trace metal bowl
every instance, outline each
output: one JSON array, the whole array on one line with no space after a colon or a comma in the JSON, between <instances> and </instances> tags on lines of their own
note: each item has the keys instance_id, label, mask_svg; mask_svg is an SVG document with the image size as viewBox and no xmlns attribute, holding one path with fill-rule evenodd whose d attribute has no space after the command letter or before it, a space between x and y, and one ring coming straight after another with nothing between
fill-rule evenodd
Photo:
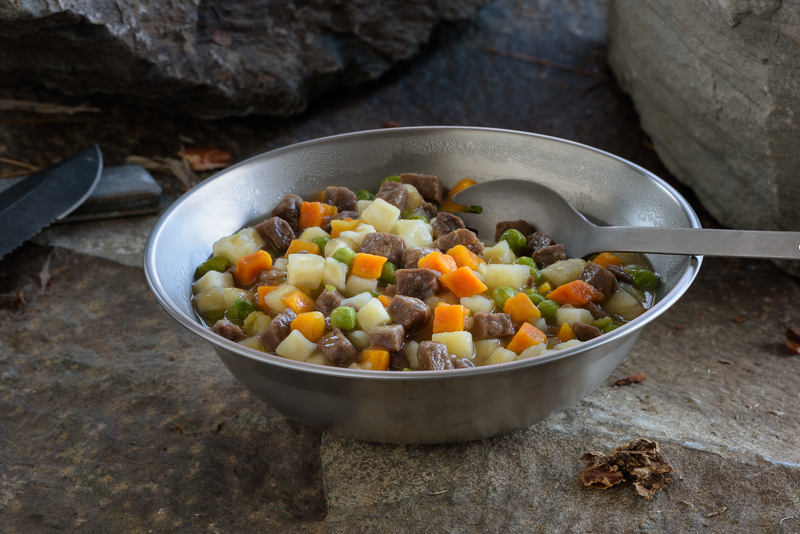
<instances>
[{"instance_id":1,"label":"metal bowl","mask_svg":"<svg viewBox=\"0 0 800 534\"><path fill-rule=\"evenodd\" d=\"M321 430L375 442L429 444L479 439L530 426L568 408L593 391L612 373L635 343L643 327L673 305L688 288L698 272L702 257L655 255L649 257L663 281L659 303L631 323L591 341L539 358L475 368L444 371L379 372L336 368L298 362L252 350L211 333L199 324L191 306L191 286L196 266L207 259L216 240L262 220L286 194L313 195L329 184L374 190L381 178L402 172L437 174L449 186L467 176L481 182L501 178L537 179L556 190L591 219L615 225L701 227L698 218L687 202L671 187L651 173L620 158L573 142L533 134L492 129L449 127L395 128L347 134L301 143L260 155L230 168L199 185L175 202L153 228L146 247L144 261L146 278L157 300L182 326L209 342L232 374L254 394L290 418ZM525 214L509 214L511 220Z\"/></svg>"}]
</instances>

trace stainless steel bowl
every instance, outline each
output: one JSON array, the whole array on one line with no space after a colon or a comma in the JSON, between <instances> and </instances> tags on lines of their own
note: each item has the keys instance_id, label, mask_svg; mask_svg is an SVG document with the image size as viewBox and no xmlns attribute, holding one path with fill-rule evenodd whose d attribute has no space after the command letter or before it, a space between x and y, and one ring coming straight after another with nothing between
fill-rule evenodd
<instances>
[{"instance_id":1,"label":"stainless steel bowl","mask_svg":"<svg viewBox=\"0 0 800 534\"><path fill-rule=\"evenodd\" d=\"M407 171L439 175L448 186L467 176L479 181L501 178L537 179L556 190L591 219L616 225L700 227L698 218L687 202L670 186L646 170L610 154L575 143L544 136L503 130L453 127L424 127L378 130L336 136L297 144L260 155L230 168L192 189L167 211L152 230L144 254L145 273L152 292L166 311L187 329L209 342L229 370L254 394L289 417L320 430L371 441L395 443L441 443L472 440L505 433L532 425L568 408L593 391L612 373L634 344L643 327L673 305L691 284L703 259L699 257L652 255L650 259L663 280L659 302L635 321L597 339L540 358L476 368L434 372L382 372L341 369L297 362L249 349L211 333L197 322L191 306L191 285L196 266L207 259L216 240L262 220L287 193L310 195L329 185L344 185L356 189L374 189L382 177Z\"/></svg>"}]
</instances>

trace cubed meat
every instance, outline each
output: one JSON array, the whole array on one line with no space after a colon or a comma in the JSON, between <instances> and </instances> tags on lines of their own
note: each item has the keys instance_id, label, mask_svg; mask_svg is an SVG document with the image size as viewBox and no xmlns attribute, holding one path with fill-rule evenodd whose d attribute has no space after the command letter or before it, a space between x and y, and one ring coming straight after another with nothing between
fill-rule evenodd
<instances>
[{"instance_id":1,"label":"cubed meat","mask_svg":"<svg viewBox=\"0 0 800 534\"><path fill-rule=\"evenodd\" d=\"M287 222L295 233L296 235L300 229L299 227L300 211L303 200L300 196L290 194L285 196L283 200L274 208L271 214L274 217L279 217Z\"/></svg>"},{"instance_id":2,"label":"cubed meat","mask_svg":"<svg viewBox=\"0 0 800 534\"><path fill-rule=\"evenodd\" d=\"M593 339L602 335L602 331L594 326L579 322L576 322L571 326L572 330L576 337L580 341L587 341Z\"/></svg>"},{"instance_id":3,"label":"cubed meat","mask_svg":"<svg viewBox=\"0 0 800 534\"><path fill-rule=\"evenodd\" d=\"M262 285L272 286L276 286L282 284L286 279L286 272L272 269L262 270L259 275L259 283Z\"/></svg>"},{"instance_id":4,"label":"cubed meat","mask_svg":"<svg viewBox=\"0 0 800 534\"><path fill-rule=\"evenodd\" d=\"M538 266L540 268L544 268L559 261L568 259L563 244L557 244L544 247L535 251L531 256Z\"/></svg>"},{"instance_id":5,"label":"cubed meat","mask_svg":"<svg viewBox=\"0 0 800 534\"><path fill-rule=\"evenodd\" d=\"M279 217L272 217L255 226L255 228L264 239L278 252L283 252L288 248L292 241L296 236L294 231L287 221Z\"/></svg>"},{"instance_id":6,"label":"cubed meat","mask_svg":"<svg viewBox=\"0 0 800 534\"><path fill-rule=\"evenodd\" d=\"M343 299L343 296L337 291L332 291L324 290L316 301L315 308L328 318L334 309L340 306Z\"/></svg>"},{"instance_id":7,"label":"cubed meat","mask_svg":"<svg viewBox=\"0 0 800 534\"><path fill-rule=\"evenodd\" d=\"M295 312L289 308L284 311L271 320L266 330L261 334L260 338L262 345L267 352L274 352L277 347L291 332L291 323L296 317Z\"/></svg>"},{"instance_id":8,"label":"cubed meat","mask_svg":"<svg viewBox=\"0 0 800 534\"><path fill-rule=\"evenodd\" d=\"M524 236L530 236L533 232L531 225L523 220L518 220L516 221L501 221L496 224L495 241L499 241L505 231L512 229L519 231Z\"/></svg>"},{"instance_id":9,"label":"cubed meat","mask_svg":"<svg viewBox=\"0 0 800 534\"><path fill-rule=\"evenodd\" d=\"M429 307L424 302L417 298L401 295L394 295L388 308L388 312L393 322L403 326L406 333L415 333L427 328L431 320L431 315Z\"/></svg>"},{"instance_id":10,"label":"cubed meat","mask_svg":"<svg viewBox=\"0 0 800 534\"><path fill-rule=\"evenodd\" d=\"M336 215L336 219L341 220L349 219L358 220L360 216L357 211L338 211L340 212Z\"/></svg>"},{"instance_id":11,"label":"cubed meat","mask_svg":"<svg viewBox=\"0 0 800 534\"><path fill-rule=\"evenodd\" d=\"M435 239L442 237L454 231L465 228L464 224L458 216L448 212L439 212L436 216L430 223L433 230L433 235Z\"/></svg>"},{"instance_id":12,"label":"cubed meat","mask_svg":"<svg viewBox=\"0 0 800 534\"><path fill-rule=\"evenodd\" d=\"M429 202L423 201L419 207L426 215L428 219L434 218L437 214L437 210L435 206Z\"/></svg>"},{"instance_id":13,"label":"cubed meat","mask_svg":"<svg viewBox=\"0 0 800 534\"><path fill-rule=\"evenodd\" d=\"M472 361L466 358L457 358L453 363L454 367L458 369L459 368L468 368L475 367L475 366Z\"/></svg>"},{"instance_id":14,"label":"cubed meat","mask_svg":"<svg viewBox=\"0 0 800 534\"><path fill-rule=\"evenodd\" d=\"M418 267L418 261L432 252L436 251L436 249L424 247L415 247L406 249L403 255L402 264L403 268L408 269L414 269Z\"/></svg>"},{"instance_id":15,"label":"cubed meat","mask_svg":"<svg viewBox=\"0 0 800 534\"><path fill-rule=\"evenodd\" d=\"M359 352L352 343L339 328L335 328L332 332L321 339L317 344L317 348L330 365L340 367L346 367L359 359Z\"/></svg>"},{"instance_id":16,"label":"cubed meat","mask_svg":"<svg viewBox=\"0 0 800 534\"><path fill-rule=\"evenodd\" d=\"M370 347L385 350L392 352L401 350L404 344L405 331L402 325L398 324L391 324L393 325L376 326L369 331Z\"/></svg>"},{"instance_id":17,"label":"cubed meat","mask_svg":"<svg viewBox=\"0 0 800 534\"><path fill-rule=\"evenodd\" d=\"M392 297L396 295L395 287L394 284L388 284L382 293L386 296L391 298Z\"/></svg>"},{"instance_id":18,"label":"cubed meat","mask_svg":"<svg viewBox=\"0 0 800 534\"><path fill-rule=\"evenodd\" d=\"M388 203L393 205L402 211L408 206L409 200L409 196L408 191L402 183L389 180L388 179L380 188L376 196Z\"/></svg>"},{"instance_id":19,"label":"cubed meat","mask_svg":"<svg viewBox=\"0 0 800 534\"><path fill-rule=\"evenodd\" d=\"M592 302L590 302L583 306L583 308L589 311L592 315L594 319L602 319L611 315L607 312L597 304Z\"/></svg>"},{"instance_id":20,"label":"cubed meat","mask_svg":"<svg viewBox=\"0 0 800 534\"><path fill-rule=\"evenodd\" d=\"M514 335L516 332L516 326L511 315L504 313L488 313L478 312L473 315L472 330L472 335L473 339L482 339Z\"/></svg>"},{"instance_id":21,"label":"cubed meat","mask_svg":"<svg viewBox=\"0 0 800 534\"><path fill-rule=\"evenodd\" d=\"M420 194L426 200L431 200L437 203L441 203L444 199L444 183L436 176L411 173L405 173L400 175L401 180L403 184L408 184L414 186Z\"/></svg>"},{"instance_id":22,"label":"cubed meat","mask_svg":"<svg viewBox=\"0 0 800 534\"><path fill-rule=\"evenodd\" d=\"M345 211L355 211L356 209L357 198L355 193L346 187L329 186L325 189L323 202L330 205L336 206L340 212Z\"/></svg>"},{"instance_id":23,"label":"cubed meat","mask_svg":"<svg viewBox=\"0 0 800 534\"><path fill-rule=\"evenodd\" d=\"M438 294L440 285L438 279L440 274L436 271L424 268L418 268L416 269L400 269L395 272L395 290L398 295L402 295L414 297L423 301L433 295Z\"/></svg>"},{"instance_id":24,"label":"cubed meat","mask_svg":"<svg viewBox=\"0 0 800 534\"><path fill-rule=\"evenodd\" d=\"M410 368L410 364L408 360L407 356L404 351L400 350L401 351L391 352L390 354L389 371L402 371L406 369Z\"/></svg>"},{"instance_id":25,"label":"cubed meat","mask_svg":"<svg viewBox=\"0 0 800 534\"><path fill-rule=\"evenodd\" d=\"M454 367L451 361L447 347L444 343L431 341L422 341L417 348L417 355L419 362L419 366L421 370L442 370L453 369Z\"/></svg>"},{"instance_id":26,"label":"cubed meat","mask_svg":"<svg viewBox=\"0 0 800 534\"><path fill-rule=\"evenodd\" d=\"M613 264L609 264L604 267L614 275L618 282L621 282L630 284L633 280L631 275L621 267Z\"/></svg>"},{"instance_id":27,"label":"cubed meat","mask_svg":"<svg viewBox=\"0 0 800 534\"><path fill-rule=\"evenodd\" d=\"M367 234L362 243L359 252L383 257L396 266L400 265L403 260L403 256L406 250L406 244L403 239L393 234L389 233L374 232Z\"/></svg>"},{"instance_id":28,"label":"cubed meat","mask_svg":"<svg viewBox=\"0 0 800 534\"><path fill-rule=\"evenodd\" d=\"M473 232L467 229L459 229L437 239L434 243L434 247L444 253L458 245L462 245L476 254L480 255L483 253L484 245Z\"/></svg>"},{"instance_id":29,"label":"cubed meat","mask_svg":"<svg viewBox=\"0 0 800 534\"><path fill-rule=\"evenodd\" d=\"M604 267L591 261L586 263L579 277L579 279L588 283L597 289L607 298L617 291L619 287L616 277Z\"/></svg>"},{"instance_id":30,"label":"cubed meat","mask_svg":"<svg viewBox=\"0 0 800 534\"><path fill-rule=\"evenodd\" d=\"M524 256L531 256L536 251L548 246L554 245L557 243L549 236L540 231L537 231L531 234L525 234L527 237L526 247L524 251Z\"/></svg>"},{"instance_id":31,"label":"cubed meat","mask_svg":"<svg viewBox=\"0 0 800 534\"><path fill-rule=\"evenodd\" d=\"M227 319L221 319L216 322L212 328L213 332L231 341L237 342L246 338L246 337L241 328Z\"/></svg>"}]
</instances>

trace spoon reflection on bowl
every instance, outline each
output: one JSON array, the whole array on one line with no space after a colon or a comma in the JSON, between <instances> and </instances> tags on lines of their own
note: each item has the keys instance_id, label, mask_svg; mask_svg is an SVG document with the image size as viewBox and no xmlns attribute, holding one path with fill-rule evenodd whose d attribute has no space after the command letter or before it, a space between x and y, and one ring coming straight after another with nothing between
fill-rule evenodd
<instances>
[{"instance_id":1,"label":"spoon reflection on bowl","mask_svg":"<svg viewBox=\"0 0 800 534\"><path fill-rule=\"evenodd\" d=\"M493 238L496 222L523 219L565 246L570 257L583 257L589 254L607 251L786 259L800 259L800 232L756 231L685 228L620 226L598 226L589 221L565 199L547 186L526 180L500 179L476 184L456 194L452 200L459 205L477 205L483 208L482 214L458 213L467 227L477 230L482 239Z\"/></svg>"}]
</instances>

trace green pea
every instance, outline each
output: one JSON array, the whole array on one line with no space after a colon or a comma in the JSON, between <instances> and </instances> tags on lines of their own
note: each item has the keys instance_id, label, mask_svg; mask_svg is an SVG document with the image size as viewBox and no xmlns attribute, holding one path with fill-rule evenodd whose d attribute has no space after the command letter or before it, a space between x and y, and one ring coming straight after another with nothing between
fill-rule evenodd
<instances>
[{"instance_id":1,"label":"green pea","mask_svg":"<svg viewBox=\"0 0 800 534\"><path fill-rule=\"evenodd\" d=\"M619 326L612 323L601 328L601 330L603 333L607 333L619 327Z\"/></svg>"},{"instance_id":2,"label":"green pea","mask_svg":"<svg viewBox=\"0 0 800 534\"><path fill-rule=\"evenodd\" d=\"M376 298L380 296L382 294L375 290L366 290L368 291L364 291L361 293L365 292L369 293L372 296Z\"/></svg>"},{"instance_id":3,"label":"green pea","mask_svg":"<svg viewBox=\"0 0 800 534\"><path fill-rule=\"evenodd\" d=\"M332 311L330 317L332 328L339 328L344 331L348 331L353 330L356 326L356 311L352 308L348 306L341 306L336 308Z\"/></svg>"},{"instance_id":4,"label":"green pea","mask_svg":"<svg viewBox=\"0 0 800 534\"><path fill-rule=\"evenodd\" d=\"M516 259L515 263L517 264L526 265L530 267L530 275L534 277L534 283L538 286L545 282L544 276L538 268L534 260L530 257L523 256Z\"/></svg>"},{"instance_id":5,"label":"green pea","mask_svg":"<svg viewBox=\"0 0 800 534\"><path fill-rule=\"evenodd\" d=\"M543 299L537 306L543 317L549 323L553 322L556 316L556 312L559 308L558 304L553 301L548 299Z\"/></svg>"},{"instance_id":6,"label":"green pea","mask_svg":"<svg viewBox=\"0 0 800 534\"><path fill-rule=\"evenodd\" d=\"M375 195L368 191L364 189L360 189L356 193L357 200L373 200L375 197Z\"/></svg>"},{"instance_id":7,"label":"green pea","mask_svg":"<svg viewBox=\"0 0 800 534\"><path fill-rule=\"evenodd\" d=\"M395 273L397 269L397 266L391 262L387 261L383 265L380 277L379 277L378 281L385 284L395 284Z\"/></svg>"},{"instance_id":8,"label":"green pea","mask_svg":"<svg viewBox=\"0 0 800 534\"><path fill-rule=\"evenodd\" d=\"M331 238L324 236L319 236L312 239L311 241L319 247L321 256L324 256L325 252L325 247L328 242Z\"/></svg>"},{"instance_id":9,"label":"green pea","mask_svg":"<svg viewBox=\"0 0 800 534\"><path fill-rule=\"evenodd\" d=\"M600 329L602 329L607 326L611 324L612 324L612 319L609 317L603 317L605 318L598 319L592 322L592 326L594 326Z\"/></svg>"},{"instance_id":10,"label":"green pea","mask_svg":"<svg viewBox=\"0 0 800 534\"><path fill-rule=\"evenodd\" d=\"M200 316L208 322L206 323L213 325L217 321L224 318L225 311L213 310L205 312Z\"/></svg>"},{"instance_id":11,"label":"green pea","mask_svg":"<svg viewBox=\"0 0 800 534\"><path fill-rule=\"evenodd\" d=\"M464 207L464 212L467 213L482 214L483 210L484 209L480 206L472 206L468 205Z\"/></svg>"},{"instance_id":12,"label":"green pea","mask_svg":"<svg viewBox=\"0 0 800 534\"><path fill-rule=\"evenodd\" d=\"M345 264L349 267L351 266L355 258L356 254L353 250L348 247L341 247L334 252L332 258L340 262Z\"/></svg>"},{"instance_id":13,"label":"green pea","mask_svg":"<svg viewBox=\"0 0 800 534\"><path fill-rule=\"evenodd\" d=\"M524 292L530 299L534 304L537 305L546 299L541 295L534 289L526 289Z\"/></svg>"},{"instance_id":14,"label":"green pea","mask_svg":"<svg viewBox=\"0 0 800 534\"><path fill-rule=\"evenodd\" d=\"M384 179L381 183L380 186L384 185L387 181L401 182L401 179L399 175L392 175L394 176L389 176Z\"/></svg>"},{"instance_id":15,"label":"green pea","mask_svg":"<svg viewBox=\"0 0 800 534\"><path fill-rule=\"evenodd\" d=\"M196 268L195 278L198 279L211 271L225 272L230 266L228 260L222 256L215 256L201 264Z\"/></svg>"},{"instance_id":16,"label":"green pea","mask_svg":"<svg viewBox=\"0 0 800 534\"><path fill-rule=\"evenodd\" d=\"M647 290L651 290L657 287L660 280L658 274L646 269L642 269L632 273L632 285L638 289Z\"/></svg>"},{"instance_id":17,"label":"green pea","mask_svg":"<svg viewBox=\"0 0 800 534\"><path fill-rule=\"evenodd\" d=\"M326 285L325 284L324 289L332 293L336 291L337 289L335 286L331 285Z\"/></svg>"},{"instance_id":18,"label":"green pea","mask_svg":"<svg viewBox=\"0 0 800 534\"><path fill-rule=\"evenodd\" d=\"M422 221L427 223L429 221L428 220L424 215L418 214L419 215L415 215L408 218L408 220L422 220Z\"/></svg>"},{"instance_id":19,"label":"green pea","mask_svg":"<svg viewBox=\"0 0 800 534\"><path fill-rule=\"evenodd\" d=\"M507 300L509 299L519 292L509 286L500 286L491 291L491 296L494 301L498 307L502 310Z\"/></svg>"},{"instance_id":20,"label":"green pea","mask_svg":"<svg viewBox=\"0 0 800 534\"><path fill-rule=\"evenodd\" d=\"M231 305L225 313L225 318L226 318L233 323L239 326L243 325L244 321L250 313L257 311L255 306L247 300L242 299L234 302Z\"/></svg>"},{"instance_id":21,"label":"green pea","mask_svg":"<svg viewBox=\"0 0 800 534\"><path fill-rule=\"evenodd\" d=\"M499 240L508 242L510 248L514 254L518 256L523 253L527 244L527 240L523 234L517 230L513 229L509 229L504 232Z\"/></svg>"}]
</instances>

